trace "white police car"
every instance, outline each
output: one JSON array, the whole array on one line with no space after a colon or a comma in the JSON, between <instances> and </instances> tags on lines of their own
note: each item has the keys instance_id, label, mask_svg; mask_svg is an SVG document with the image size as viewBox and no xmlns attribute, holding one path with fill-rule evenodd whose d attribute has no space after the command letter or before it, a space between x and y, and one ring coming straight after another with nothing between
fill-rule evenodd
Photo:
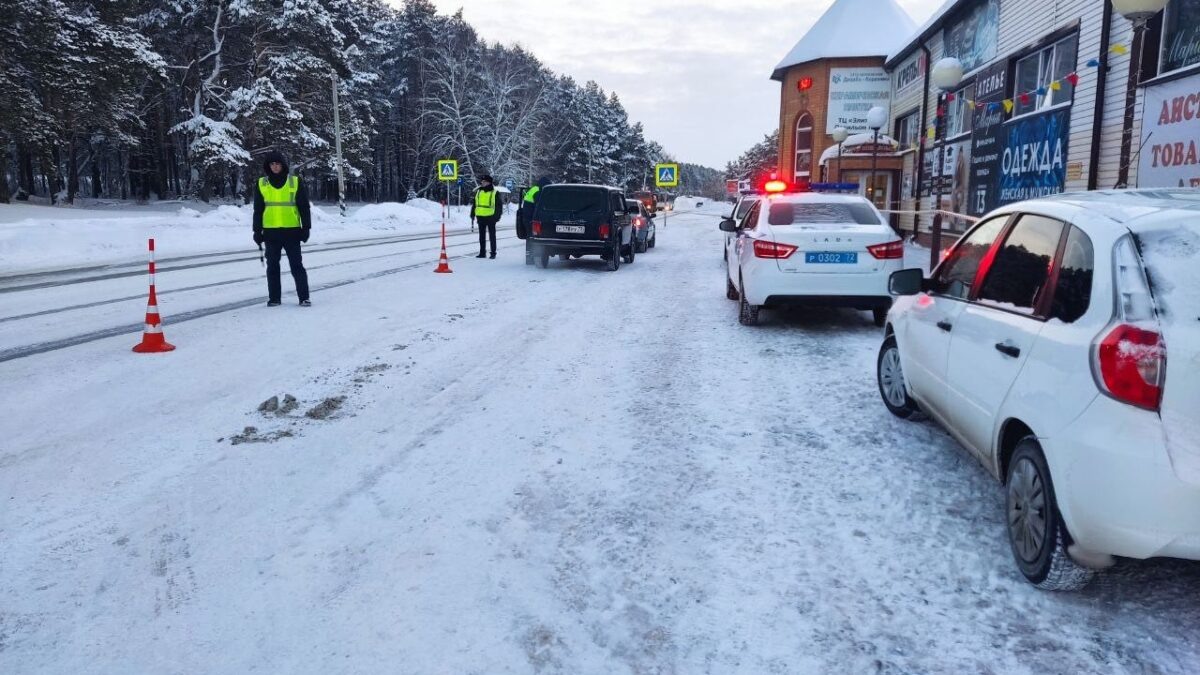
<instances>
[{"instance_id":1,"label":"white police car","mask_svg":"<svg viewBox=\"0 0 1200 675\"><path fill-rule=\"evenodd\" d=\"M756 325L761 308L791 305L816 305L844 307L872 311L876 324L882 326L891 304L887 281L892 273L902 268L904 245L882 214L867 199L856 194L841 194L821 190L847 190L847 185L814 185L804 190L791 190L783 181L769 181L764 193L740 221L724 219L719 228L731 235L726 243L727 297L739 301L739 321L744 325Z\"/></svg>"}]
</instances>

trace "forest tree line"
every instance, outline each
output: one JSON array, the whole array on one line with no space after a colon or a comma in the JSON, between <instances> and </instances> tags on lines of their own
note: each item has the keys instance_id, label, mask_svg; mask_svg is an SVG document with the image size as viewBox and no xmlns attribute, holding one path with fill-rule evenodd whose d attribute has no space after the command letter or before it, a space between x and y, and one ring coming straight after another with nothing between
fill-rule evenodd
<instances>
[{"instance_id":1,"label":"forest tree line","mask_svg":"<svg viewBox=\"0 0 1200 675\"><path fill-rule=\"evenodd\" d=\"M0 202L35 197L70 203L81 197L147 200L181 198L246 200L268 150L281 149L321 200L336 199L333 87L337 88L344 172L350 200L391 201L439 194L435 160L455 157L468 181L484 172L525 185L541 176L641 188L655 162L671 159L630 120L618 96L589 81L585 85L551 71L526 49L484 42L460 14L440 15L429 0L409 0L396 9L376 0L0 0ZM715 171L689 167L682 177L711 184L720 180Z\"/></svg>"}]
</instances>

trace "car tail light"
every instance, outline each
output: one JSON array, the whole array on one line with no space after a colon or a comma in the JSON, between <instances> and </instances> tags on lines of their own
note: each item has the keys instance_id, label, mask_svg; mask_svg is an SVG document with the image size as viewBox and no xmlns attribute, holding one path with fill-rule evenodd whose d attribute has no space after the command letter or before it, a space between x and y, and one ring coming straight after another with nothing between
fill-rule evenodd
<instances>
[{"instance_id":1,"label":"car tail light","mask_svg":"<svg viewBox=\"0 0 1200 675\"><path fill-rule=\"evenodd\" d=\"M1117 296L1114 324L1101 333L1093 347L1093 365L1095 377L1101 390L1116 400L1154 411L1160 408L1166 373L1166 348L1158 328L1158 319L1149 282L1132 238L1127 236L1114 246L1115 277Z\"/></svg>"},{"instance_id":2,"label":"car tail light","mask_svg":"<svg viewBox=\"0 0 1200 675\"><path fill-rule=\"evenodd\" d=\"M875 258L881 260L898 259L902 259L904 255L904 245L902 241L899 240L891 242L867 247L868 252Z\"/></svg>"},{"instance_id":3,"label":"car tail light","mask_svg":"<svg viewBox=\"0 0 1200 675\"><path fill-rule=\"evenodd\" d=\"M797 250L796 246L761 240L754 240L754 253L756 258L779 259L785 259L789 257Z\"/></svg>"},{"instance_id":4,"label":"car tail light","mask_svg":"<svg viewBox=\"0 0 1200 675\"><path fill-rule=\"evenodd\" d=\"M599 234L601 239L609 239L611 232L611 225L606 223L599 226Z\"/></svg>"},{"instance_id":5,"label":"car tail light","mask_svg":"<svg viewBox=\"0 0 1200 675\"><path fill-rule=\"evenodd\" d=\"M1160 333L1127 324L1119 324L1103 337L1096 348L1096 367L1102 384L1107 393L1117 400L1151 410L1158 410L1161 402L1166 364L1165 350Z\"/></svg>"},{"instance_id":6,"label":"car tail light","mask_svg":"<svg viewBox=\"0 0 1200 675\"><path fill-rule=\"evenodd\" d=\"M533 220L531 226L531 231L534 236L541 236L542 230L542 225L540 221Z\"/></svg>"}]
</instances>

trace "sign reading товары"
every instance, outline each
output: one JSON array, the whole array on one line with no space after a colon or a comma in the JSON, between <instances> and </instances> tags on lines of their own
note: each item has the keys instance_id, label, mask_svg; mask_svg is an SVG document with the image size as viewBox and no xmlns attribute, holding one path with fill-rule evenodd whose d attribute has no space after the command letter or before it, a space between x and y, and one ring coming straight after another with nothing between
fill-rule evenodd
<instances>
[{"instance_id":1,"label":"sign reading \u0442\u043e\u0432\u0430\u0440\u044b","mask_svg":"<svg viewBox=\"0 0 1200 675\"><path fill-rule=\"evenodd\" d=\"M830 72L830 81L828 98L827 133L832 133L835 128L842 127L852 133L864 133L872 131L867 125L867 113L874 105L888 109L890 96L890 78L886 71L881 68L833 68Z\"/></svg>"}]
</instances>

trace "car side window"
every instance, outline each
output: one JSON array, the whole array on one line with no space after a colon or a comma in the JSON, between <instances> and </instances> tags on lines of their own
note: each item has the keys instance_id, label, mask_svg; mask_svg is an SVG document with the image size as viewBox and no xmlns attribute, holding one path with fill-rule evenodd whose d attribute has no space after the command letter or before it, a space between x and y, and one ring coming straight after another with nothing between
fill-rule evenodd
<instances>
[{"instance_id":1,"label":"car side window","mask_svg":"<svg viewBox=\"0 0 1200 675\"><path fill-rule=\"evenodd\" d=\"M1004 243L998 250L982 284L978 297L980 302L1023 314L1034 315L1050 279L1054 260L1057 254L1065 224L1060 221L1037 215L1027 214L1021 216Z\"/></svg>"},{"instance_id":2,"label":"car side window","mask_svg":"<svg viewBox=\"0 0 1200 675\"><path fill-rule=\"evenodd\" d=\"M939 266L937 274L933 281L933 292L939 295L965 300L969 297L981 263L1008 221L1008 215L991 218L979 225L964 237L952 250L948 258Z\"/></svg>"},{"instance_id":3,"label":"car side window","mask_svg":"<svg viewBox=\"0 0 1200 675\"><path fill-rule=\"evenodd\" d=\"M1071 225L1059 270L1056 288L1050 311L1050 317L1068 323L1072 323L1082 317L1087 311L1090 305L1094 268L1094 250L1090 238L1078 228Z\"/></svg>"},{"instance_id":4,"label":"car side window","mask_svg":"<svg viewBox=\"0 0 1200 675\"><path fill-rule=\"evenodd\" d=\"M760 210L759 204L756 203L741 221L740 226L741 230L753 230L757 227Z\"/></svg>"},{"instance_id":5,"label":"car side window","mask_svg":"<svg viewBox=\"0 0 1200 675\"><path fill-rule=\"evenodd\" d=\"M620 213L625 211L623 206L625 201L622 194L613 192L615 193L611 193L612 211L615 213Z\"/></svg>"}]
</instances>

